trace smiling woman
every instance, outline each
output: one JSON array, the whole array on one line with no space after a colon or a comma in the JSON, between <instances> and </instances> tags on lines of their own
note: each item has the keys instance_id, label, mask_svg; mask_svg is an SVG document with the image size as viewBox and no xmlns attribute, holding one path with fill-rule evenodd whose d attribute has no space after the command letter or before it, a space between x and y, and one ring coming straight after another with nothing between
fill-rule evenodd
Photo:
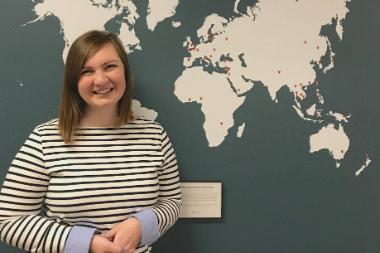
<instances>
[{"instance_id":1,"label":"smiling woman","mask_svg":"<svg viewBox=\"0 0 380 253\"><path fill-rule=\"evenodd\" d=\"M59 130L65 142L69 142L74 129L80 125L94 124L100 126L119 125L128 122L131 118L132 82L132 77L129 66L127 55L121 41L114 34L104 32L99 36L100 32L96 31L92 31L82 35L75 40L68 53L65 70L61 104Z\"/></svg>"},{"instance_id":2,"label":"smiling woman","mask_svg":"<svg viewBox=\"0 0 380 253\"><path fill-rule=\"evenodd\" d=\"M10 166L0 193L0 240L29 252L66 253L139 253L152 251L150 246L177 221L181 205L181 197L178 168L175 154L170 141L163 127L156 122L135 118L131 111L132 88L127 56L119 39L113 34L101 31L91 31L79 37L73 44L68 54L65 70L60 113L59 118L37 126L23 145Z\"/></svg>"},{"instance_id":3,"label":"smiling woman","mask_svg":"<svg viewBox=\"0 0 380 253\"><path fill-rule=\"evenodd\" d=\"M113 45L108 43L87 60L81 72L78 84L78 90L80 97L85 101L85 110L80 122L80 126L84 126L98 124L102 126L108 126L107 123L117 124L119 122L118 117L117 104L125 92L126 86L126 82L124 74L124 67ZM112 118L118 121L112 122Z\"/></svg>"}]
</instances>

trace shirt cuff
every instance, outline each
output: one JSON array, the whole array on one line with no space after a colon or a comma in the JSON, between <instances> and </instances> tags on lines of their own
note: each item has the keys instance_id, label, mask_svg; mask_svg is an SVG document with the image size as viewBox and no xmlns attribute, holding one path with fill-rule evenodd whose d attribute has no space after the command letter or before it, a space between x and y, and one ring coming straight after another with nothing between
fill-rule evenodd
<instances>
[{"instance_id":1,"label":"shirt cuff","mask_svg":"<svg viewBox=\"0 0 380 253\"><path fill-rule=\"evenodd\" d=\"M64 252L65 253L88 253L89 251L90 244L93 236L96 230L95 228L92 228L80 226L73 226L73 227L70 232L65 245Z\"/></svg>"},{"instance_id":2,"label":"shirt cuff","mask_svg":"<svg viewBox=\"0 0 380 253\"><path fill-rule=\"evenodd\" d=\"M159 237L159 229L158 220L156 215L153 211L152 209L147 209L140 212L134 214L131 216L137 218L140 223L141 229L141 245L150 245L154 243Z\"/></svg>"}]
</instances>

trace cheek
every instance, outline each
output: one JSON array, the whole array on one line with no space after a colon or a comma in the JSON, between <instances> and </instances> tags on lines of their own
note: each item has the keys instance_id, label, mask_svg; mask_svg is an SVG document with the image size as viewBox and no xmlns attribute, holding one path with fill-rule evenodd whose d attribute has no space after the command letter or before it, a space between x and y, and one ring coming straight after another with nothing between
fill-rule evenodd
<instances>
[{"instance_id":1,"label":"cheek","mask_svg":"<svg viewBox=\"0 0 380 253\"><path fill-rule=\"evenodd\" d=\"M78 82L77 86L78 90L78 92L82 98L86 96L88 96L89 91L90 87L90 82L84 78L83 78Z\"/></svg>"},{"instance_id":2,"label":"cheek","mask_svg":"<svg viewBox=\"0 0 380 253\"><path fill-rule=\"evenodd\" d=\"M120 79L119 87L117 89L117 95L118 99L120 99L124 96L126 89L126 84L124 80L125 79L121 80Z\"/></svg>"},{"instance_id":3,"label":"cheek","mask_svg":"<svg viewBox=\"0 0 380 253\"><path fill-rule=\"evenodd\" d=\"M120 92L121 90L123 94L126 88L126 81L124 75L124 73L121 74L119 74L117 78L118 81L117 81L119 88Z\"/></svg>"},{"instance_id":4,"label":"cheek","mask_svg":"<svg viewBox=\"0 0 380 253\"><path fill-rule=\"evenodd\" d=\"M126 88L126 81L124 77L121 79L121 80L123 91L124 92Z\"/></svg>"}]
</instances>

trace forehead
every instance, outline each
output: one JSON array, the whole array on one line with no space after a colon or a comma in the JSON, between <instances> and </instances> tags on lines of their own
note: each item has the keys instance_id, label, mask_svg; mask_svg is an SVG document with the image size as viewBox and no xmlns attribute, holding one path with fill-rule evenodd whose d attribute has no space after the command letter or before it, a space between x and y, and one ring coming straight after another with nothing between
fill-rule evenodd
<instances>
[{"instance_id":1,"label":"forehead","mask_svg":"<svg viewBox=\"0 0 380 253\"><path fill-rule=\"evenodd\" d=\"M121 61L120 57L118 53L113 44L109 43L107 43L102 46L96 51L92 54L90 54L86 61L84 65L87 66L95 65L100 65L106 62L113 61Z\"/></svg>"}]
</instances>

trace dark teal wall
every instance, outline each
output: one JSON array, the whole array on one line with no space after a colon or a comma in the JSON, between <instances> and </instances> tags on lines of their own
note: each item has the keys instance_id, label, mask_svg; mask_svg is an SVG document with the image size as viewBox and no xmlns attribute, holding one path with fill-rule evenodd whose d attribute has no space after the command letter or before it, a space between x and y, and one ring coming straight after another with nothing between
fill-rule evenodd
<instances>
[{"instance_id":1,"label":"dark teal wall","mask_svg":"<svg viewBox=\"0 0 380 253\"><path fill-rule=\"evenodd\" d=\"M349 5L350 11L345 21L344 39L336 49L335 68L318 79L328 107L352 115L347 130L352 144L341 166L338 170L326 150L312 155L308 151L309 124L298 117L291 108L289 94L286 90L282 91L280 103L273 104L265 87L259 84L248 93L245 103L233 116L238 123L244 117L247 126L243 138L237 140L232 128L224 143L216 148L209 148L202 127L203 117L197 104L181 104L172 92L172 85L180 73L182 60L181 43L188 34L193 33L203 22L203 17L214 12L227 16L231 14L233 1L216 1L193 0L183 2L178 9L177 15L184 17L183 28L172 34L166 32L163 25L152 34L142 28L143 24L137 24L136 28L144 38L143 51L131 54L130 59L136 81L136 96L146 106L159 112L159 121L163 123L170 135L177 152L183 180L223 181L223 218L215 220L182 220L154 246L154 253L210 253L245 252L274 253L371 253L380 251L378 240L380 232L380 165L380 115L379 111L380 79L380 37L378 15L380 3L372 0L353 0ZM21 25L35 18L31 10L34 4L26 0L3 0L0 4L0 176L1 183L11 161L26 137L35 126L56 116L63 68L62 53L64 45L58 19L53 17L25 26ZM362 164L364 154L370 154L372 163L361 176L355 178L354 173ZM20 252L1 243L0 252ZM148 3L144 1L135 1L141 8Z\"/></svg>"}]
</instances>

